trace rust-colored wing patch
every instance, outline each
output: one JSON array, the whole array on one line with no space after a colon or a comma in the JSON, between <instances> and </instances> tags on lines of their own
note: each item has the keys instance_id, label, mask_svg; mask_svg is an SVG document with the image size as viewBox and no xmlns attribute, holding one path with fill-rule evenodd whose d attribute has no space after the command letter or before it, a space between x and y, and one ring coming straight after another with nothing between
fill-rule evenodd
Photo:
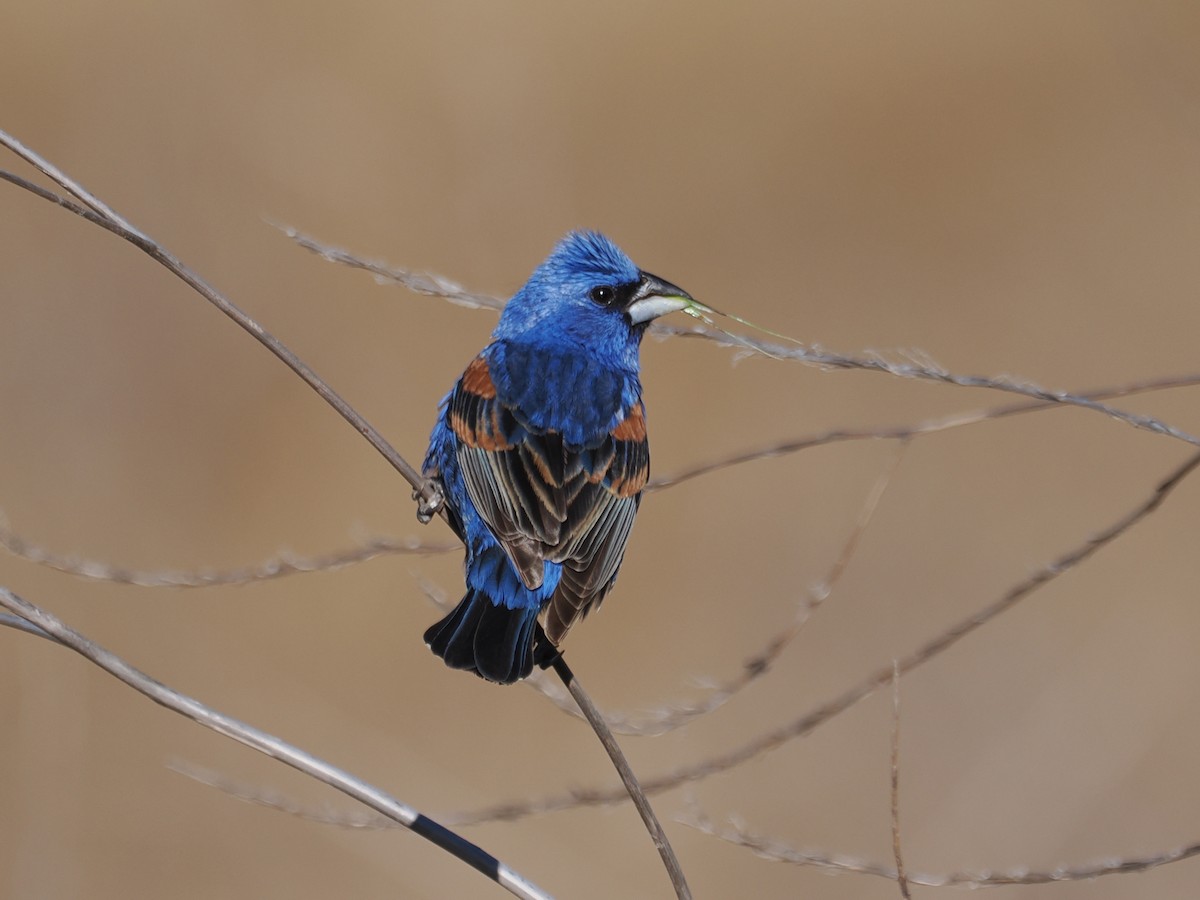
<instances>
[{"instance_id":1,"label":"rust-colored wing patch","mask_svg":"<svg viewBox=\"0 0 1200 900\"><path fill-rule=\"evenodd\" d=\"M612 430L613 456L609 462L606 482L607 488L619 497L630 498L639 494L647 484L649 473L649 458L644 406L640 402L631 408L625 419Z\"/></svg>"},{"instance_id":2,"label":"rust-colored wing patch","mask_svg":"<svg viewBox=\"0 0 1200 900\"><path fill-rule=\"evenodd\" d=\"M496 398L496 389L490 373L490 369L487 360L482 356L478 356L468 365L461 378L460 388L485 400L490 400Z\"/></svg>"},{"instance_id":3,"label":"rust-colored wing patch","mask_svg":"<svg viewBox=\"0 0 1200 900\"><path fill-rule=\"evenodd\" d=\"M626 417L611 433L613 438L619 441L629 441L638 442L645 441L647 436L644 407L639 401L629 412Z\"/></svg>"},{"instance_id":4,"label":"rust-colored wing patch","mask_svg":"<svg viewBox=\"0 0 1200 900\"><path fill-rule=\"evenodd\" d=\"M494 452L508 450L515 446L507 439L501 419L502 410L496 399L496 390L486 358L479 356L465 370L452 397L449 413L449 425L465 446Z\"/></svg>"}]
</instances>

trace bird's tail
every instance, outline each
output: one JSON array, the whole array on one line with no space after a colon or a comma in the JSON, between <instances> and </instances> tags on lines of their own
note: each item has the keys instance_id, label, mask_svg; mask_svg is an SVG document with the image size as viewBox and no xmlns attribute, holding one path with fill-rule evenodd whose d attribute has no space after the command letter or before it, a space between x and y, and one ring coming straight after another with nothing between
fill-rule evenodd
<instances>
[{"instance_id":1,"label":"bird's tail","mask_svg":"<svg viewBox=\"0 0 1200 900\"><path fill-rule=\"evenodd\" d=\"M521 680L531 673L535 660L535 638L540 646L546 639L537 621L538 607L512 608L496 604L482 590L470 589L453 611L425 632L424 639L427 645L452 668L470 671L489 681L508 684Z\"/></svg>"}]
</instances>

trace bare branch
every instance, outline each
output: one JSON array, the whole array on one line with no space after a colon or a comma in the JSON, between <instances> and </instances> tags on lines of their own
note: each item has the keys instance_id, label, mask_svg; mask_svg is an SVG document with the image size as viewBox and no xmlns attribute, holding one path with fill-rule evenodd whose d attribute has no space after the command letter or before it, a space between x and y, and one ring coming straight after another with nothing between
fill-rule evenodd
<instances>
[{"instance_id":1,"label":"bare branch","mask_svg":"<svg viewBox=\"0 0 1200 900\"><path fill-rule=\"evenodd\" d=\"M691 900L691 892L675 853L636 776L598 709L579 683L563 657L559 655L553 662L554 670L570 693L603 745L619 775L626 791L642 819L660 855L679 900Z\"/></svg>"},{"instance_id":2,"label":"bare branch","mask_svg":"<svg viewBox=\"0 0 1200 900\"><path fill-rule=\"evenodd\" d=\"M248 746L348 795L445 850L484 874L517 896L527 898L549 898L547 894L477 846L362 780L261 730L222 714L162 684L64 624L58 618L4 588L0 588L0 604L16 616L32 624L58 643L73 650L130 687L157 703L209 729Z\"/></svg>"},{"instance_id":3,"label":"bare branch","mask_svg":"<svg viewBox=\"0 0 1200 900\"><path fill-rule=\"evenodd\" d=\"M17 616L6 613L0 615L0 627L6 627L21 631L33 636L40 637L51 641L55 640L50 635L31 623Z\"/></svg>"},{"instance_id":4,"label":"bare branch","mask_svg":"<svg viewBox=\"0 0 1200 900\"><path fill-rule=\"evenodd\" d=\"M442 553L461 548L459 543L426 544L414 538L371 537L354 548L338 550L312 557L303 557L283 552L274 557L253 565L230 570L168 571L146 571L57 553L30 542L11 530L4 514L0 511L0 546L18 558L67 574L91 580L147 587L191 588L238 585L284 577L293 574L335 570L385 555Z\"/></svg>"},{"instance_id":5,"label":"bare branch","mask_svg":"<svg viewBox=\"0 0 1200 900\"><path fill-rule=\"evenodd\" d=\"M561 654L552 662L553 669L568 692L574 708L565 707L548 689L552 686L539 676L536 688L566 711L587 721L602 744L622 781L626 795L632 800L658 851L677 895L682 900L692 896L677 857L633 770L610 729L605 716L593 702L569 667ZM189 775L230 793L239 798L307 819L347 827L346 817L340 815L330 816L324 810L315 810L275 791L233 783L221 776L206 772L200 775L185 771ZM440 609L449 605L444 593L431 582L422 579L421 587L427 598ZM350 827L373 828L390 827L389 823L371 818L356 820Z\"/></svg>"},{"instance_id":6,"label":"bare branch","mask_svg":"<svg viewBox=\"0 0 1200 900\"><path fill-rule=\"evenodd\" d=\"M1061 865L1049 870L1039 871L1020 866L1005 870L960 871L948 873L906 873L908 883L934 887L957 886L975 888L1085 881L1105 876L1143 872L1200 855L1200 840L1180 847L1147 856L1110 858L1100 861L1076 865ZM731 823L723 829L701 814L694 812L676 819L680 823L727 842L752 850L755 854L768 860L844 873L868 875L895 881L900 877L896 868L846 855L831 854L818 850L797 849L778 839L754 833L739 823Z\"/></svg>"},{"instance_id":7,"label":"bare branch","mask_svg":"<svg viewBox=\"0 0 1200 900\"><path fill-rule=\"evenodd\" d=\"M892 695L892 720L890 766L891 828L894 861L896 866L896 878L902 897L906 900L912 900L902 854L899 814L899 755L900 733L900 673L898 660L893 660Z\"/></svg>"},{"instance_id":8,"label":"bare branch","mask_svg":"<svg viewBox=\"0 0 1200 900\"><path fill-rule=\"evenodd\" d=\"M1050 562L971 615L949 627L899 662L901 675L917 669L1028 596L1080 565L1158 509L1171 493L1200 465L1200 452L1190 457L1155 488L1151 495L1102 531ZM641 782L646 794L652 795L726 771L808 733L892 682L893 667L890 663L873 672L835 698L778 727L764 733L723 754L716 755ZM592 788L532 800L522 799L464 812L448 817L454 824L472 824L490 821L504 821L584 806L606 806L623 802L626 794L620 789Z\"/></svg>"},{"instance_id":9,"label":"bare branch","mask_svg":"<svg viewBox=\"0 0 1200 900\"><path fill-rule=\"evenodd\" d=\"M144 235L109 207L51 163L44 159L10 135L0 131L0 143L7 147L13 152L79 200L100 218L143 240L148 240ZM22 184L23 179L8 178L15 184L29 188L28 183ZM47 199L47 193L35 192Z\"/></svg>"}]
</instances>

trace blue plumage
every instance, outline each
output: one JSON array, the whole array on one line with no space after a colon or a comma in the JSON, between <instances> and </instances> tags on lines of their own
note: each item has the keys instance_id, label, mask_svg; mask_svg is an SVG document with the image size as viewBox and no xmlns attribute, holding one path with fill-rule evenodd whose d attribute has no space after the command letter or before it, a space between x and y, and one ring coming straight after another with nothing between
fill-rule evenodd
<instances>
[{"instance_id":1,"label":"blue plumage","mask_svg":"<svg viewBox=\"0 0 1200 900\"><path fill-rule=\"evenodd\" d=\"M615 580L650 467L637 353L646 325L657 316L686 307L692 299L678 287L641 270L610 240L596 232L576 232L565 237L505 308L489 345L472 361L441 405L424 464L425 475L443 483L451 525L466 545L466 595L453 612L426 631L425 641L451 667L469 670L492 682L511 683L529 675L535 662L548 664L570 627L603 599Z\"/></svg>"}]
</instances>

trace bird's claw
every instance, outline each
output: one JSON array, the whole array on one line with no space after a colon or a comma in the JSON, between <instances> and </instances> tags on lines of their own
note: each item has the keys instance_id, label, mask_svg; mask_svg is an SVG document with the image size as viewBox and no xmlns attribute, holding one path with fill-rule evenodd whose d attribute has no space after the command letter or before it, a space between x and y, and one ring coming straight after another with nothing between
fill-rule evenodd
<instances>
[{"instance_id":1,"label":"bird's claw","mask_svg":"<svg viewBox=\"0 0 1200 900\"><path fill-rule=\"evenodd\" d=\"M422 524L428 524L434 516L441 510L445 503L444 491L440 483L434 479L426 479L419 488L413 491L413 498L417 503L417 519Z\"/></svg>"}]
</instances>

